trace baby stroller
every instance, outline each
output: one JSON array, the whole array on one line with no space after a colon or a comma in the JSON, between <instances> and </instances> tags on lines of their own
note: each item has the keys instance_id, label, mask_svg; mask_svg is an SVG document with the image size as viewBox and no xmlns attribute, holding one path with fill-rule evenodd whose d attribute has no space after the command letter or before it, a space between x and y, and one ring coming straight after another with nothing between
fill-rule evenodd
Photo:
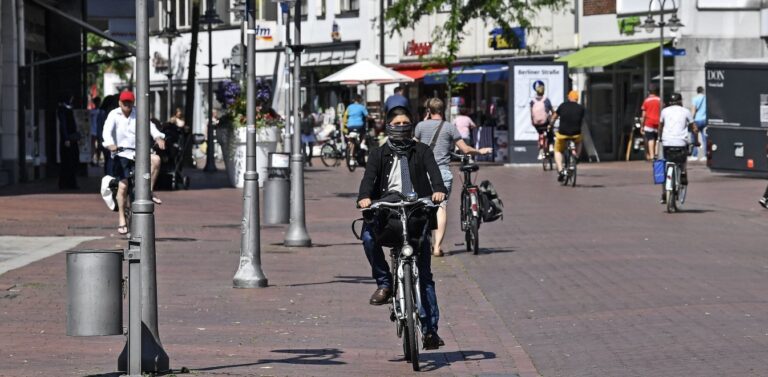
<instances>
[{"instance_id":1,"label":"baby stroller","mask_svg":"<svg viewBox=\"0 0 768 377\"><path fill-rule=\"evenodd\" d=\"M182 174L183 160L183 154L192 140L192 135L185 135L176 125L169 123L165 123L162 127L158 127L165 135L165 150L154 149L155 153L159 155L161 160L160 169L156 185L156 189L176 190L181 188L188 189L190 185L190 177Z\"/></svg>"}]
</instances>

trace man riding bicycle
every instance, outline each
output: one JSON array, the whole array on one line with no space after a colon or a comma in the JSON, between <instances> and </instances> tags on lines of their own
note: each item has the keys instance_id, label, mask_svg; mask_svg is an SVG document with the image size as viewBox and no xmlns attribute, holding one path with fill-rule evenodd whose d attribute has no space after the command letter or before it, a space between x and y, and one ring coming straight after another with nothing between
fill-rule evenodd
<instances>
[{"instance_id":1,"label":"man riding bicycle","mask_svg":"<svg viewBox=\"0 0 768 377\"><path fill-rule=\"evenodd\" d=\"M345 122L343 122L344 132L348 137L350 139L348 152L350 156L356 156L354 149L355 145L359 145L362 138L365 134L365 125L369 114L366 108L362 103L363 101L361 95L356 95L352 104L349 105L344 115ZM355 158L352 158L351 163L356 164L357 162Z\"/></svg>"},{"instance_id":2,"label":"man riding bicycle","mask_svg":"<svg viewBox=\"0 0 768 377\"><path fill-rule=\"evenodd\" d=\"M552 117L551 124L554 124L556 120L560 119L560 125L558 130L555 135L555 160L558 173L558 181L561 182L565 179L565 172L563 167L564 153L566 151L568 141L571 140L575 143L576 151L576 157L580 156L582 142L581 127L585 112L584 107L578 103L579 93L573 90L568 93L568 101L560 105Z\"/></svg>"},{"instance_id":3,"label":"man riding bicycle","mask_svg":"<svg viewBox=\"0 0 768 377\"><path fill-rule=\"evenodd\" d=\"M388 141L383 146L372 151L359 189L358 204L359 208L368 208L372 202L393 192L405 195L414 192L420 197L431 197L434 202L438 203L444 200L446 191L440 172L431 149L425 144L416 142L413 138L414 127L410 112L406 107L396 106L388 111L386 130ZM424 349L436 349L444 344L437 333L439 316L434 281L432 276L430 255L431 247L430 232L426 232L417 260L423 311L420 311L424 345ZM392 290L393 279L381 245L375 239L373 225L364 224L361 237L364 249L378 287L369 300L371 305L383 305L389 301ZM435 223L434 219L428 223Z\"/></svg>"},{"instance_id":4,"label":"man riding bicycle","mask_svg":"<svg viewBox=\"0 0 768 377\"><path fill-rule=\"evenodd\" d=\"M666 160L678 164L681 170L680 184L684 185L688 184L686 165L687 158L689 154L690 132L694 134L694 146L699 146L698 139L698 129L695 124L690 110L682 106L682 97L680 93L673 93L670 97L670 105L661 111L659 129L659 135L663 149L663 155ZM660 203L666 204L665 187L666 185L662 185L662 197Z\"/></svg>"},{"instance_id":5,"label":"man riding bicycle","mask_svg":"<svg viewBox=\"0 0 768 377\"><path fill-rule=\"evenodd\" d=\"M118 207L118 234L127 234L128 230L125 215L125 209L127 205L127 198L128 178L132 175L134 167L136 140L136 112L134 107L135 97L131 91L123 91L119 97L119 107L111 111L108 115L103 128L103 146L111 152L114 159L113 168L111 175L119 179L118 191L116 196ZM155 125L150 123L150 133L160 150L165 149L165 135L159 131ZM160 166L160 157L153 154L150 159L151 175L151 186L153 189ZM163 202L153 194L152 199L157 205Z\"/></svg>"}]
</instances>

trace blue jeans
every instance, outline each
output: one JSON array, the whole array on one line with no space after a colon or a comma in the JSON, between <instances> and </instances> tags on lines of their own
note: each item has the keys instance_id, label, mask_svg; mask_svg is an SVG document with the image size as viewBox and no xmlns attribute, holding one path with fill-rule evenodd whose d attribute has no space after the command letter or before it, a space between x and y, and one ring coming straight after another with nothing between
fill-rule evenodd
<instances>
[{"instance_id":1,"label":"blue jeans","mask_svg":"<svg viewBox=\"0 0 768 377\"><path fill-rule=\"evenodd\" d=\"M695 157L704 157L706 153L707 137L704 131L707 126L707 121L695 121L695 123L701 136L701 147L695 147L692 154ZM691 140L694 144L697 141L693 139L694 135L691 133Z\"/></svg>"},{"instance_id":2,"label":"blue jeans","mask_svg":"<svg viewBox=\"0 0 768 377\"><path fill-rule=\"evenodd\" d=\"M428 231L426 240L422 243L422 247L418 254L417 265L419 271L420 293L422 306L419 311L423 332L438 331L439 311L436 295L435 286L431 269L431 251L430 232ZM363 226L361 238L363 242L364 250L372 269L372 276L376 281L377 287L391 289L393 284L393 278L386 258L382 247L375 242L372 228L368 223Z\"/></svg>"}]
</instances>

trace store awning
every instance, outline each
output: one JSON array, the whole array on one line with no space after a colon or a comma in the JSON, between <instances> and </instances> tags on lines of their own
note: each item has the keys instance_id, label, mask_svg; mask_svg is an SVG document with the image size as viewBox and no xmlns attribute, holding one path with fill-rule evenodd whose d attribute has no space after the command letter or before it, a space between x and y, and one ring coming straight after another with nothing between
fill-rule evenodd
<instances>
[{"instance_id":1,"label":"store awning","mask_svg":"<svg viewBox=\"0 0 768 377\"><path fill-rule=\"evenodd\" d=\"M408 76L416 80L422 79L426 75L442 70L438 68L434 68L432 69L408 69L396 70L402 74Z\"/></svg>"},{"instance_id":2,"label":"store awning","mask_svg":"<svg viewBox=\"0 0 768 377\"><path fill-rule=\"evenodd\" d=\"M613 45L597 46L587 47L569 55L556 59L557 62L566 62L569 68L578 68L601 67L608 66L644 53L660 47L658 42Z\"/></svg>"},{"instance_id":3,"label":"store awning","mask_svg":"<svg viewBox=\"0 0 768 377\"><path fill-rule=\"evenodd\" d=\"M453 72L457 75L456 80L461 83L480 83L484 79L488 81L493 81L504 80L508 78L508 72L509 66L505 64L484 64L486 65L468 66L462 66L454 68ZM447 81L448 71L446 68L441 70L424 76L424 83L429 85L438 84L442 84Z\"/></svg>"}]
</instances>

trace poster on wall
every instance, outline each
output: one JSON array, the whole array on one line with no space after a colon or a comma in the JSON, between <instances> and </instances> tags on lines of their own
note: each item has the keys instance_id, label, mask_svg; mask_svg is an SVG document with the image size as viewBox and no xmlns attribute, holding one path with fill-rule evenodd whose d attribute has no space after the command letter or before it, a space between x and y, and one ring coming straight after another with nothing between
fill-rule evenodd
<instances>
[{"instance_id":1,"label":"poster on wall","mask_svg":"<svg viewBox=\"0 0 768 377\"><path fill-rule=\"evenodd\" d=\"M534 89L534 83L541 80L545 86L545 91L544 95L548 98L555 109L563 102L564 96L565 66L561 65L519 65L514 67L514 140L517 141L534 141L538 140L538 134L532 124L531 119L531 114L530 103L536 96Z\"/></svg>"}]
</instances>

